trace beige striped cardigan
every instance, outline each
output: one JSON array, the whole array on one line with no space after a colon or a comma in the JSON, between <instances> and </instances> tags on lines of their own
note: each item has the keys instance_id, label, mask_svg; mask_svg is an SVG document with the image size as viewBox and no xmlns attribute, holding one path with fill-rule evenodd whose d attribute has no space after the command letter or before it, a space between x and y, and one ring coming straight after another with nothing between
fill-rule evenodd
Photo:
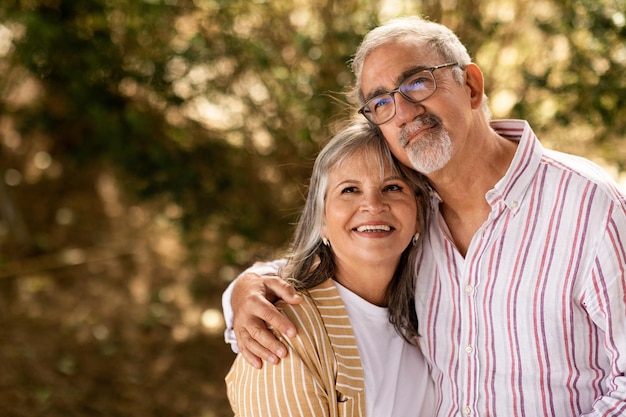
<instances>
[{"instance_id":1,"label":"beige striped cardigan","mask_svg":"<svg viewBox=\"0 0 626 417\"><path fill-rule=\"evenodd\" d=\"M306 416L317 417L327 416L338 417L365 416L364 380L362 367L355 339L345 307L333 280L329 279L320 285L302 292L304 301L298 305L292 306L282 302L276 304L296 326L297 336L291 339L279 336L288 348L288 356L277 365L264 364L261 370L255 369L239 354L226 378L227 392L235 416L248 417Z\"/></svg>"}]
</instances>

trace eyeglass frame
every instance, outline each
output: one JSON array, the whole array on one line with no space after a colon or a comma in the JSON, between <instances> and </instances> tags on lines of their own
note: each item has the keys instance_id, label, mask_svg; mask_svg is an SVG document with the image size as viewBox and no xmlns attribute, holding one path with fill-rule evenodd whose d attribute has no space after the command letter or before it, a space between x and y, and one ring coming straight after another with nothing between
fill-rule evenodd
<instances>
[{"instance_id":1,"label":"eyeglass frame","mask_svg":"<svg viewBox=\"0 0 626 417\"><path fill-rule=\"evenodd\" d=\"M395 117L397 109L396 100L394 96L398 92L404 99L411 103L416 104L421 102L431 97L437 91L437 82L434 73L435 70L454 66L461 66L457 61L443 64L420 70L404 78L396 88L390 91L384 93L378 94L366 101L364 105L358 110L358 113L363 115L369 122L377 126L387 123ZM406 93L401 90L402 85L406 82L406 80L422 72L429 72L433 80L434 87L430 94L423 98L417 101L408 96ZM372 111L367 107L371 102L385 95L389 95L393 104L393 113L387 120L378 123L370 119L365 113L372 114Z\"/></svg>"}]
</instances>

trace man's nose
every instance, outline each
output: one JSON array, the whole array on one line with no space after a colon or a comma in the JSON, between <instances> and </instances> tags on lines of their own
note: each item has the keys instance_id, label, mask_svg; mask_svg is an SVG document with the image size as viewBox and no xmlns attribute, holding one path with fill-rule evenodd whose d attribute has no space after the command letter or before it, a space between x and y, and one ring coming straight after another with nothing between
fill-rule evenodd
<instances>
[{"instance_id":1,"label":"man's nose","mask_svg":"<svg viewBox=\"0 0 626 417\"><path fill-rule=\"evenodd\" d=\"M403 96L398 93L394 95L394 99L396 108L395 121L399 126L403 125L415 119L415 117L425 112L425 110L421 103L422 102L415 103L408 100Z\"/></svg>"}]
</instances>

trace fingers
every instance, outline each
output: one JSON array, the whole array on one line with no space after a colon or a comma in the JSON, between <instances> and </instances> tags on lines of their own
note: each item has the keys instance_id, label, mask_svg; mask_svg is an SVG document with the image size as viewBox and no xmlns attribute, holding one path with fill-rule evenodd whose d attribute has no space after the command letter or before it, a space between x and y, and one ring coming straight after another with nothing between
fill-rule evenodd
<instances>
[{"instance_id":1,"label":"fingers","mask_svg":"<svg viewBox=\"0 0 626 417\"><path fill-rule=\"evenodd\" d=\"M302 297L296 293L296 291L292 286L281 279L276 277L267 277L264 283L271 300L272 294L277 297L290 304L298 304L302 301ZM271 327L275 329L282 334L292 337L296 336L296 328L286 317L275 309L272 304L272 308L264 309L258 311L261 313L259 317Z\"/></svg>"},{"instance_id":2,"label":"fingers","mask_svg":"<svg viewBox=\"0 0 626 417\"><path fill-rule=\"evenodd\" d=\"M261 327L254 327L252 332L247 332L244 328L237 336L238 342L240 338L243 342L238 344L239 348L245 359L253 366L259 370L262 366L263 361L273 364L277 364L282 357L286 356L287 350L274 336L270 331L265 328L263 321L258 320Z\"/></svg>"},{"instance_id":3,"label":"fingers","mask_svg":"<svg viewBox=\"0 0 626 417\"><path fill-rule=\"evenodd\" d=\"M234 328L237 344L245 359L254 367L260 368L263 360L275 364L287 354L287 349L274 335L266 326L270 326L291 337L295 335L295 326L280 313L268 299L275 299L276 295L285 296L293 303L298 303L300 298L290 286L277 277L261 277L251 274L246 274L238 279L234 287L231 300L234 316Z\"/></svg>"},{"instance_id":4,"label":"fingers","mask_svg":"<svg viewBox=\"0 0 626 417\"><path fill-rule=\"evenodd\" d=\"M297 293L294 287L279 277L267 276L264 283L268 291L276 297L290 304L298 304L302 301L302 297Z\"/></svg>"},{"instance_id":5,"label":"fingers","mask_svg":"<svg viewBox=\"0 0 626 417\"><path fill-rule=\"evenodd\" d=\"M284 346L266 326L272 326L277 329L281 328L287 329L285 333L295 335L295 328L266 298L256 295L247 298L234 314L234 329L238 347L244 353L244 357L253 365L259 362L254 358L258 358L273 364L278 363L279 359L286 356L287 351Z\"/></svg>"}]
</instances>

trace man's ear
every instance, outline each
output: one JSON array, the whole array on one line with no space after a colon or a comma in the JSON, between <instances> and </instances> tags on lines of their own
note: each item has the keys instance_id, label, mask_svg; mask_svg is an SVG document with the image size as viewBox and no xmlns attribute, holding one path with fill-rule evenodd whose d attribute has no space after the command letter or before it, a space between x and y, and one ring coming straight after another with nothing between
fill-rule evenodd
<instances>
[{"instance_id":1,"label":"man's ear","mask_svg":"<svg viewBox=\"0 0 626 417\"><path fill-rule=\"evenodd\" d=\"M470 97L472 105L472 108L477 109L480 107L484 98L484 78L482 72L478 66L478 65L471 63L466 65L464 69L466 74L466 80L465 82L470 91Z\"/></svg>"}]
</instances>

